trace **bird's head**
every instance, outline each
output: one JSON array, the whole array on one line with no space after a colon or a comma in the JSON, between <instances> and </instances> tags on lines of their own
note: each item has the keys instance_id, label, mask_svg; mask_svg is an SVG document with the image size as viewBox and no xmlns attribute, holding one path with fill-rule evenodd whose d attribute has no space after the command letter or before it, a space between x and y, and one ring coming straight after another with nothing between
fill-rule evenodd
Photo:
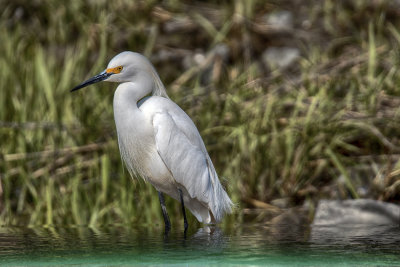
<instances>
[{"instance_id":1,"label":"bird's head","mask_svg":"<svg viewBox=\"0 0 400 267\"><path fill-rule=\"evenodd\" d=\"M75 91L92 84L103 81L116 82L125 82L134 81L136 75L141 73L145 73L151 69L152 69L152 65L145 57L138 53L126 51L115 56L109 63L106 69L99 74L85 81L79 85L73 88L70 92Z\"/></svg>"}]
</instances>

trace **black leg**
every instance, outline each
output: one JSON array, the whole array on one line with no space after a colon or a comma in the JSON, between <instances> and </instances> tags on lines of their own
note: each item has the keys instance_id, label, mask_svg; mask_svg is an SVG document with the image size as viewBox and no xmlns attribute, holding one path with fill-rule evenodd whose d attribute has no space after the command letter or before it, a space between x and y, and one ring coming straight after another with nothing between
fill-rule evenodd
<instances>
[{"instance_id":1,"label":"black leg","mask_svg":"<svg viewBox=\"0 0 400 267\"><path fill-rule=\"evenodd\" d=\"M164 198L163 194L159 191L158 190L158 194L160 202L162 212L165 224L165 232L168 233L171 227L170 219L169 218L165 204Z\"/></svg>"},{"instance_id":2,"label":"black leg","mask_svg":"<svg viewBox=\"0 0 400 267\"><path fill-rule=\"evenodd\" d=\"M184 227L185 235L188 227L188 224L186 216L184 203L183 199L182 190L180 189L178 189L180 195L180 199L182 208L182 211L184 219Z\"/></svg>"}]
</instances>

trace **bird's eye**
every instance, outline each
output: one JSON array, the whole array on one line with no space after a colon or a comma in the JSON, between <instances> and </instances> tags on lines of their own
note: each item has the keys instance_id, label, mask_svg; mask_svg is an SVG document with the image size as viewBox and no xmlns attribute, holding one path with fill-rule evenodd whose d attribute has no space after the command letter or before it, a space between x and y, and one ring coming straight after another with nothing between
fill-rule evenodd
<instances>
[{"instance_id":1,"label":"bird's eye","mask_svg":"<svg viewBox=\"0 0 400 267\"><path fill-rule=\"evenodd\" d=\"M123 67L121 66L119 66L118 69L120 71L122 71Z\"/></svg>"}]
</instances>

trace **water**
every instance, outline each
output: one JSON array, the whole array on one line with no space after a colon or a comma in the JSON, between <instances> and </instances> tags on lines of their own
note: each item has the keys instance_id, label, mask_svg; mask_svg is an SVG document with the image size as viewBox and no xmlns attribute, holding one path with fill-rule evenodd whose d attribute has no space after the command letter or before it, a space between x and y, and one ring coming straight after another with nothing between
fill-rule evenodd
<instances>
[{"instance_id":1,"label":"water","mask_svg":"<svg viewBox=\"0 0 400 267\"><path fill-rule=\"evenodd\" d=\"M0 266L46 266L63 265L106 266L129 265L218 266L222 265L251 266L347 266L361 265L372 266L393 266L400 265L400 227L396 225L332 227L286 226L236 226L231 229L207 228L194 229L188 232L186 239L182 232L176 231L164 236L162 229L141 227L133 229L126 227L110 227L98 229L82 227L56 228L22 228L14 227L0 228Z\"/></svg>"}]
</instances>

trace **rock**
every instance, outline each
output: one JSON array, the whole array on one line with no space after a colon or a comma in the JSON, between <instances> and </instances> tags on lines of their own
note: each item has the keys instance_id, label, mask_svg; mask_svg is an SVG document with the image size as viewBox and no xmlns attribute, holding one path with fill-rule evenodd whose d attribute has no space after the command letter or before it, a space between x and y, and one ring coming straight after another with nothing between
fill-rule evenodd
<instances>
[{"instance_id":1,"label":"rock","mask_svg":"<svg viewBox=\"0 0 400 267\"><path fill-rule=\"evenodd\" d=\"M202 50L198 50L191 54L188 54L184 57L183 62L183 66L185 69L189 69L194 66L199 66L205 63L208 56L212 56L214 58L212 62L210 62L214 64L216 59L220 59L225 63L228 61L229 57L230 51L229 47L225 44L218 44L206 54ZM211 63L210 66L212 65Z\"/></svg>"},{"instance_id":2,"label":"rock","mask_svg":"<svg viewBox=\"0 0 400 267\"><path fill-rule=\"evenodd\" d=\"M225 44L223 43L219 43L212 49L212 53L215 53L215 55L222 58L225 63L228 60L230 52L230 48Z\"/></svg>"},{"instance_id":3,"label":"rock","mask_svg":"<svg viewBox=\"0 0 400 267\"><path fill-rule=\"evenodd\" d=\"M266 223L275 234L276 240L290 240L303 241L305 236L309 233L310 226L309 213L309 209L302 207L294 207L286 210Z\"/></svg>"},{"instance_id":4,"label":"rock","mask_svg":"<svg viewBox=\"0 0 400 267\"><path fill-rule=\"evenodd\" d=\"M297 48L289 47L270 47L263 52L262 57L262 61L265 66L270 68L273 69L284 69L290 66L299 58L300 54L299 50Z\"/></svg>"},{"instance_id":5,"label":"rock","mask_svg":"<svg viewBox=\"0 0 400 267\"><path fill-rule=\"evenodd\" d=\"M197 66L201 65L205 62L206 58L206 56L203 51L199 50L198 50L193 53L189 54L188 54L184 57L182 63L185 70L192 68L193 66Z\"/></svg>"},{"instance_id":6,"label":"rock","mask_svg":"<svg viewBox=\"0 0 400 267\"><path fill-rule=\"evenodd\" d=\"M379 225L394 225L392 224L400 225L400 206L394 204L368 199L359 199L355 200L349 200L339 201L323 200L319 202L314 218L313 225L317 226L338 225L352 225L356 224Z\"/></svg>"},{"instance_id":7,"label":"rock","mask_svg":"<svg viewBox=\"0 0 400 267\"><path fill-rule=\"evenodd\" d=\"M314 244L321 244L326 246L328 244L340 245L375 244L394 244L400 242L399 228L400 224L400 207L396 205L388 203L367 199L359 199L355 200L335 201L324 200L319 203L311 229L309 241Z\"/></svg>"},{"instance_id":8,"label":"rock","mask_svg":"<svg viewBox=\"0 0 400 267\"><path fill-rule=\"evenodd\" d=\"M289 11L279 11L269 14L265 15L264 18L265 23L269 26L277 30L285 30L292 29L293 27L293 16L291 12Z\"/></svg>"},{"instance_id":9,"label":"rock","mask_svg":"<svg viewBox=\"0 0 400 267\"><path fill-rule=\"evenodd\" d=\"M283 209L288 207L289 205L289 198L277 198L279 199L275 199L270 201L271 205L275 206L279 208L282 208Z\"/></svg>"}]
</instances>

